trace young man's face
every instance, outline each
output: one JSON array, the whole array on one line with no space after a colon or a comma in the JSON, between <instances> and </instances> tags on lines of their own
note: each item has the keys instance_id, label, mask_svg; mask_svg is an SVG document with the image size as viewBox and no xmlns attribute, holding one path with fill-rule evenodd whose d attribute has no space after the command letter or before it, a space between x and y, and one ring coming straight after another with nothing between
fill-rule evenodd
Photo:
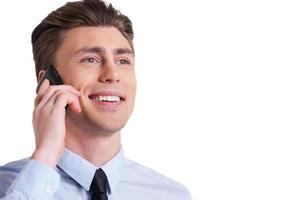
<instances>
[{"instance_id":1,"label":"young man's face","mask_svg":"<svg viewBox=\"0 0 301 200\"><path fill-rule=\"evenodd\" d=\"M112 134L118 131L125 125L133 110L136 90L136 82L134 66L134 54L128 42L116 28L110 27L80 27L69 30L64 36L62 43L56 52L54 63L53 63L62 78L64 84L71 85L81 92L80 103L82 112L78 114L67 112L67 119L73 121L78 126L84 130L90 130L98 132L108 133Z\"/></svg>"}]
</instances>

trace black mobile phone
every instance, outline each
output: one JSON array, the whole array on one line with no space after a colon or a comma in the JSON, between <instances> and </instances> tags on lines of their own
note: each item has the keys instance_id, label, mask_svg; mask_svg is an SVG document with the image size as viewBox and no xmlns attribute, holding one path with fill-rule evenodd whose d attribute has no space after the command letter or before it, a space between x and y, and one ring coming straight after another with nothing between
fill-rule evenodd
<instances>
[{"instance_id":1,"label":"black mobile phone","mask_svg":"<svg viewBox=\"0 0 301 200\"><path fill-rule=\"evenodd\" d=\"M36 89L36 93L38 93L38 91L41 85L45 79L48 79L50 83L50 85L62 85L63 83L56 69L51 65L52 66L48 67L46 71L41 80L40 80Z\"/></svg>"}]
</instances>

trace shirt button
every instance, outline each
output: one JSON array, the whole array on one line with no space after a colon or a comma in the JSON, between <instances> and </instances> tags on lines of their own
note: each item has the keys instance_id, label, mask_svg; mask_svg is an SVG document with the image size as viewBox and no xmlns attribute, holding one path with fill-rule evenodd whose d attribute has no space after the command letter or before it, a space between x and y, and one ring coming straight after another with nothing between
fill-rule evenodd
<instances>
[{"instance_id":1,"label":"shirt button","mask_svg":"<svg viewBox=\"0 0 301 200\"><path fill-rule=\"evenodd\" d=\"M51 186L47 186L46 190L49 194L50 192L51 194L52 188Z\"/></svg>"}]
</instances>

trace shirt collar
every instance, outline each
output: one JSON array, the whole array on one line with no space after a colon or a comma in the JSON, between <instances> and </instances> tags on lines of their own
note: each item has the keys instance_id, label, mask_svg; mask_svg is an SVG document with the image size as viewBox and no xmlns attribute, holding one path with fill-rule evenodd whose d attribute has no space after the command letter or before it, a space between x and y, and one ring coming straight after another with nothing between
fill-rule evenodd
<instances>
[{"instance_id":1,"label":"shirt collar","mask_svg":"<svg viewBox=\"0 0 301 200\"><path fill-rule=\"evenodd\" d=\"M88 191L92 182L95 172L100 167L106 174L109 184L109 194L113 193L118 185L119 181L124 170L125 158L121 147L119 151L111 160L107 162L103 165L98 167L76 154L65 148L64 152L57 165L66 173L82 186L84 188Z\"/></svg>"}]
</instances>

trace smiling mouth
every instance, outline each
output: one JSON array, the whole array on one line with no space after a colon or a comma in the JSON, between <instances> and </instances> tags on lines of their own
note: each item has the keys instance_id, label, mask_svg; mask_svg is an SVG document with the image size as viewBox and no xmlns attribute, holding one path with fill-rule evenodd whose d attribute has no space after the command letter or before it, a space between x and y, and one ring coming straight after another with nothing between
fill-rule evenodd
<instances>
[{"instance_id":1,"label":"smiling mouth","mask_svg":"<svg viewBox=\"0 0 301 200\"><path fill-rule=\"evenodd\" d=\"M118 96L97 96L89 99L91 99L91 100L99 102L120 102L122 99Z\"/></svg>"},{"instance_id":2,"label":"smiling mouth","mask_svg":"<svg viewBox=\"0 0 301 200\"><path fill-rule=\"evenodd\" d=\"M124 98L120 96L110 95L90 95L89 98L90 99L93 101L98 102L108 102L112 103L124 101Z\"/></svg>"}]
</instances>

